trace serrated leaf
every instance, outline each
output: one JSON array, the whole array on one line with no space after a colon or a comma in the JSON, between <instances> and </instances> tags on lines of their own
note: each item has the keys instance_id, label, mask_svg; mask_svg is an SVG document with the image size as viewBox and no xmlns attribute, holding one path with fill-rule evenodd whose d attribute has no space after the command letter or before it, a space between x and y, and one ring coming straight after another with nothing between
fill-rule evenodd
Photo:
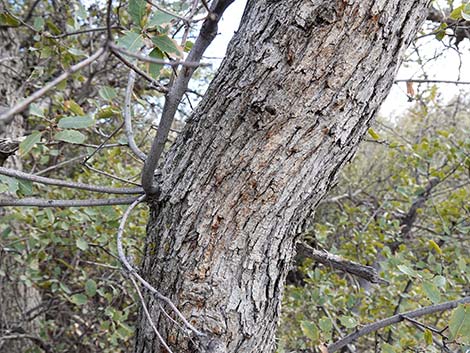
<instances>
[{"instance_id":1,"label":"serrated leaf","mask_svg":"<svg viewBox=\"0 0 470 353\"><path fill-rule=\"evenodd\" d=\"M88 243L85 239L81 238L77 238L79 239L76 239L76 245L80 250L85 251L88 249Z\"/></svg>"},{"instance_id":2,"label":"serrated leaf","mask_svg":"<svg viewBox=\"0 0 470 353\"><path fill-rule=\"evenodd\" d=\"M150 63L149 64L149 71L150 75L154 78L158 77L163 66L162 64ZM150 57L158 59L164 59L164 55L162 51L161 52L158 48L154 48L149 54Z\"/></svg>"},{"instance_id":3,"label":"serrated leaf","mask_svg":"<svg viewBox=\"0 0 470 353\"><path fill-rule=\"evenodd\" d=\"M111 101L112 100L117 96L116 90L112 87L108 86L103 86L99 91L99 95L105 100Z\"/></svg>"},{"instance_id":4,"label":"serrated leaf","mask_svg":"<svg viewBox=\"0 0 470 353\"><path fill-rule=\"evenodd\" d=\"M28 136L20 143L19 148L20 154L24 156L26 154L39 142L40 142L42 134L40 131L35 131L30 135Z\"/></svg>"},{"instance_id":5,"label":"serrated leaf","mask_svg":"<svg viewBox=\"0 0 470 353\"><path fill-rule=\"evenodd\" d=\"M92 117L86 116L79 116L75 117L68 117L60 119L57 126L60 128L65 129L80 129L90 127L94 125L94 121ZM56 137L57 139L57 134Z\"/></svg>"},{"instance_id":6,"label":"serrated leaf","mask_svg":"<svg viewBox=\"0 0 470 353\"><path fill-rule=\"evenodd\" d=\"M440 302L441 300L441 295L437 287L432 283L428 282L424 282L422 286L423 286L423 289L429 299L435 304Z\"/></svg>"},{"instance_id":7,"label":"serrated leaf","mask_svg":"<svg viewBox=\"0 0 470 353\"><path fill-rule=\"evenodd\" d=\"M308 321L303 320L300 324L303 334L308 338L313 341L317 341L319 337L318 330L315 324L312 323Z\"/></svg>"},{"instance_id":8,"label":"serrated leaf","mask_svg":"<svg viewBox=\"0 0 470 353\"><path fill-rule=\"evenodd\" d=\"M83 134L77 131L73 130L64 130L59 132L55 135L55 139L58 140L66 142L71 143L79 144L84 142L86 138Z\"/></svg>"},{"instance_id":9,"label":"serrated leaf","mask_svg":"<svg viewBox=\"0 0 470 353\"><path fill-rule=\"evenodd\" d=\"M97 285L95 281L92 279L88 279L85 284L85 290L86 294L90 297L93 297L96 293L97 289Z\"/></svg>"},{"instance_id":10,"label":"serrated leaf","mask_svg":"<svg viewBox=\"0 0 470 353\"><path fill-rule=\"evenodd\" d=\"M177 45L175 41L168 36L166 35L160 35L152 37L152 41L156 46L159 49L163 52L164 52L170 55L173 54L178 57L182 57L182 48Z\"/></svg>"},{"instance_id":11,"label":"serrated leaf","mask_svg":"<svg viewBox=\"0 0 470 353\"><path fill-rule=\"evenodd\" d=\"M70 111L79 116L84 116L85 114L83 110L78 103L77 103L73 100L68 100L64 101L64 107L66 111Z\"/></svg>"},{"instance_id":12,"label":"serrated leaf","mask_svg":"<svg viewBox=\"0 0 470 353\"><path fill-rule=\"evenodd\" d=\"M146 13L146 9L147 3L145 0L129 0L129 4L128 11L135 24L139 26L142 26L142 21Z\"/></svg>"},{"instance_id":13,"label":"serrated leaf","mask_svg":"<svg viewBox=\"0 0 470 353\"><path fill-rule=\"evenodd\" d=\"M432 332L428 329L426 328L424 331L424 339L426 344L429 345L433 344L433 337Z\"/></svg>"},{"instance_id":14,"label":"serrated leaf","mask_svg":"<svg viewBox=\"0 0 470 353\"><path fill-rule=\"evenodd\" d=\"M88 299L86 295L82 294L74 294L71 298L71 302L77 305L83 305L87 303Z\"/></svg>"},{"instance_id":15,"label":"serrated leaf","mask_svg":"<svg viewBox=\"0 0 470 353\"><path fill-rule=\"evenodd\" d=\"M379 140L380 136L371 128L368 129L368 134L375 140Z\"/></svg>"},{"instance_id":16,"label":"serrated leaf","mask_svg":"<svg viewBox=\"0 0 470 353\"><path fill-rule=\"evenodd\" d=\"M351 329L349 328L353 328L357 327L357 322L355 318L350 316L341 316L340 319L341 324L345 327Z\"/></svg>"},{"instance_id":17,"label":"serrated leaf","mask_svg":"<svg viewBox=\"0 0 470 353\"><path fill-rule=\"evenodd\" d=\"M451 316L449 323L449 329L451 334L449 338L451 340L455 340L460 337L466 337L468 340L470 333L470 305L466 304L461 304L454 310Z\"/></svg>"},{"instance_id":18,"label":"serrated leaf","mask_svg":"<svg viewBox=\"0 0 470 353\"><path fill-rule=\"evenodd\" d=\"M131 52L138 52L144 44L142 35L131 31L126 31L124 35L125 36L120 37L117 42L117 45ZM132 60L136 60L133 57Z\"/></svg>"}]
</instances>

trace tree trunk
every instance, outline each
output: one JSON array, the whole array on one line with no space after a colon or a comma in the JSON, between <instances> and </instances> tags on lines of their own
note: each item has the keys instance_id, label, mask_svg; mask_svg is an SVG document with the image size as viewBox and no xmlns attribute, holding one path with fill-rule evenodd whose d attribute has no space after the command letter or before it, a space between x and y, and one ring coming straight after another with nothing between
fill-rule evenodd
<instances>
[{"instance_id":1,"label":"tree trunk","mask_svg":"<svg viewBox=\"0 0 470 353\"><path fill-rule=\"evenodd\" d=\"M0 243L0 352L17 353L27 352L37 345L31 340L21 335L39 336L39 324L44 316L38 315L33 319L28 318L28 311L37 307L41 301L40 293L36 288L27 286L19 278L25 271L24 266L15 261L13 252ZM21 40L17 36L18 30L0 27L0 107L7 109L23 98L24 70L23 71L24 60L21 56L20 44ZM0 139L4 138L15 140L24 135L24 123L22 115L15 115L12 120L5 122L0 122ZM0 155L0 166L4 166L18 170L22 170L22 160L14 155L7 157L7 155ZM0 209L0 224L3 224L2 219L5 214L11 211ZM2 4L0 2L0 12L3 12ZM10 228L16 229L13 223Z\"/></svg>"},{"instance_id":2,"label":"tree trunk","mask_svg":"<svg viewBox=\"0 0 470 353\"><path fill-rule=\"evenodd\" d=\"M296 235L317 204L334 182L337 172L351 157L390 88L401 57L426 15L427 0L352 1L250 0L248 4L239 30L230 44L227 57L194 115L168 154L162 172L160 197L152 202L145 256L141 273L159 290L170 297L189 320L208 335L208 341L191 340L166 317L155 300L149 297L149 304L156 325L175 352L271 352L274 348L283 284L293 255ZM143 315L137 333L136 352L145 353L164 351Z\"/></svg>"}]
</instances>

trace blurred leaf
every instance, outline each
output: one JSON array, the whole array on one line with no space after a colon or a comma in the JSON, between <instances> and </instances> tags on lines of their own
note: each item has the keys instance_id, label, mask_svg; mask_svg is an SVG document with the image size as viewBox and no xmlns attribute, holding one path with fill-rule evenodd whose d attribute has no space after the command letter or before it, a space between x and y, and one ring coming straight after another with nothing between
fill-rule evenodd
<instances>
[{"instance_id":1,"label":"blurred leaf","mask_svg":"<svg viewBox=\"0 0 470 353\"><path fill-rule=\"evenodd\" d=\"M0 13L0 25L5 26L16 27L20 25L22 23L8 13L4 12L2 13Z\"/></svg>"},{"instance_id":2,"label":"blurred leaf","mask_svg":"<svg viewBox=\"0 0 470 353\"><path fill-rule=\"evenodd\" d=\"M85 288L86 293L89 297L93 297L96 293L97 289L97 285L96 283L93 279L89 279L86 281Z\"/></svg>"},{"instance_id":3,"label":"blurred leaf","mask_svg":"<svg viewBox=\"0 0 470 353\"><path fill-rule=\"evenodd\" d=\"M303 320L300 324L301 325L301 329L304 335L311 340L315 342L317 341L319 337L318 330L315 324L312 323L308 321Z\"/></svg>"},{"instance_id":4,"label":"blurred leaf","mask_svg":"<svg viewBox=\"0 0 470 353\"><path fill-rule=\"evenodd\" d=\"M85 251L89 248L88 243L85 239L81 238L78 238L76 241L76 245L80 250Z\"/></svg>"},{"instance_id":5,"label":"blurred leaf","mask_svg":"<svg viewBox=\"0 0 470 353\"><path fill-rule=\"evenodd\" d=\"M144 0L129 0L129 7L128 9L129 13L135 24L142 27L142 20L143 20L146 13L147 2Z\"/></svg>"},{"instance_id":6,"label":"blurred leaf","mask_svg":"<svg viewBox=\"0 0 470 353\"><path fill-rule=\"evenodd\" d=\"M182 57L182 50L176 42L168 36L166 35L160 35L152 37L152 41L156 46L159 49L163 52L167 53L168 54L173 54L178 57Z\"/></svg>"},{"instance_id":7,"label":"blurred leaf","mask_svg":"<svg viewBox=\"0 0 470 353\"><path fill-rule=\"evenodd\" d=\"M451 340L455 340L459 338L459 337L470 338L470 305L466 304L461 304L454 310L451 316L449 323L449 329L451 334L449 338Z\"/></svg>"},{"instance_id":8,"label":"blurred leaf","mask_svg":"<svg viewBox=\"0 0 470 353\"><path fill-rule=\"evenodd\" d=\"M78 103L77 103L73 100L67 100L65 101L64 102L64 109L65 107L66 111L70 111L79 116L84 116L85 114L83 110Z\"/></svg>"},{"instance_id":9,"label":"blurred leaf","mask_svg":"<svg viewBox=\"0 0 470 353\"><path fill-rule=\"evenodd\" d=\"M105 100L111 101L112 100L117 96L116 90L112 87L108 86L103 86L99 91L99 95Z\"/></svg>"},{"instance_id":10,"label":"blurred leaf","mask_svg":"<svg viewBox=\"0 0 470 353\"><path fill-rule=\"evenodd\" d=\"M433 240L432 239L428 241L430 248L435 250L439 255L442 255L442 251L438 244Z\"/></svg>"},{"instance_id":11,"label":"blurred leaf","mask_svg":"<svg viewBox=\"0 0 470 353\"><path fill-rule=\"evenodd\" d=\"M121 37L117 40L117 45L131 52L139 52L144 43L142 35L131 31L124 31L125 35ZM129 58L129 60L136 60L133 58Z\"/></svg>"},{"instance_id":12,"label":"blurred leaf","mask_svg":"<svg viewBox=\"0 0 470 353\"><path fill-rule=\"evenodd\" d=\"M353 328L357 327L357 322L355 318L350 316L341 316L340 319L341 324L345 327L350 329Z\"/></svg>"},{"instance_id":13,"label":"blurred leaf","mask_svg":"<svg viewBox=\"0 0 470 353\"><path fill-rule=\"evenodd\" d=\"M171 20L175 18L175 17L169 14L160 11L156 11L151 17L149 21L148 22L147 26L150 27L161 26L159 25L169 24Z\"/></svg>"},{"instance_id":14,"label":"blurred leaf","mask_svg":"<svg viewBox=\"0 0 470 353\"><path fill-rule=\"evenodd\" d=\"M84 294L74 294L71 298L71 302L77 305L83 305L87 303L88 299Z\"/></svg>"},{"instance_id":15,"label":"blurred leaf","mask_svg":"<svg viewBox=\"0 0 470 353\"><path fill-rule=\"evenodd\" d=\"M34 131L31 135L27 136L20 144L19 147L19 151L22 156L23 156L29 152L38 142L40 142L42 134L40 131Z\"/></svg>"},{"instance_id":16,"label":"blurred leaf","mask_svg":"<svg viewBox=\"0 0 470 353\"><path fill-rule=\"evenodd\" d=\"M439 303L441 300L441 296L440 292L434 284L429 282L424 282L422 285L425 292L428 298L435 304Z\"/></svg>"},{"instance_id":17,"label":"blurred leaf","mask_svg":"<svg viewBox=\"0 0 470 353\"><path fill-rule=\"evenodd\" d=\"M92 117L86 116L79 116L75 117L68 117L60 119L57 126L60 128L65 129L80 129L90 127L94 125L94 121ZM57 134L56 137L57 139Z\"/></svg>"},{"instance_id":18,"label":"blurred leaf","mask_svg":"<svg viewBox=\"0 0 470 353\"><path fill-rule=\"evenodd\" d=\"M380 136L371 128L369 128L368 131L369 135L375 140L379 140L380 138Z\"/></svg>"},{"instance_id":19,"label":"blurred leaf","mask_svg":"<svg viewBox=\"0 0 470 353\"><path fill-rule=\"evenodd\" d=\"M428 345L432 345L433 343L433 337L432 332L428 329L426 328L424 331L424 339L426 344Z\"/></svg>"},{"instance_id":20,"label":"blurred leaf","mask_svg":"<svg viewBox=\"0 0 470 353\"><path fill-rule=\"evenodd\" d=\"M59 132L55 135L55 139L58 140L70 143L79 144L84 142L86 138L83 134L77 131L73 130L64 130Z\"/></svg>"},{"instance_id":21,"label":"blurred leaf","mask_svg":"<svg viewBox=\"0 0 470 353\"><path fill-rule=\"evenodd\" d=\"M161 69L163 68L163 64L149 63L149 71L150 75L154 78L157 78L160 74ZM149 56L153 58L160 59L164 59L164 53L160 50L161 49L155 48L150 52Z\"/></svg>"}]
</instances>

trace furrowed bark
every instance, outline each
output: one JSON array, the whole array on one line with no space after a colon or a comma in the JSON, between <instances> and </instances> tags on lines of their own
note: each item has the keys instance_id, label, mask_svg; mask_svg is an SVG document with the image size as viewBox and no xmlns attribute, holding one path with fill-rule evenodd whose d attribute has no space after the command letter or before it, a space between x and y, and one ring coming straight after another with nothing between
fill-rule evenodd
<instances>
[{"instance_id":1,"label":"furrowed bark","mask_svg":"<svg viewBox=\"0 0 470 353\"><path fill-rule=\"evenodd\" d=\"M191 322L208 335L206 339L190 339L167 318L153 299L149 298L149 306L157 326L170 347L179 352L268 352L273 351L283 285L294 251L294 245L299 229L334 182L337 172L353 155L357 145L390 88L403 51L411 41L427 13L425 0L293 1L251 0L248 4L239 30L230 44L227 56L194 115L166 157L160 183L161 193L151 204L151 216L142 273L158 290L172 299ZM159 341L142 315L135 351L141 353L160 352Z\"/></svg>"}]
</instances>

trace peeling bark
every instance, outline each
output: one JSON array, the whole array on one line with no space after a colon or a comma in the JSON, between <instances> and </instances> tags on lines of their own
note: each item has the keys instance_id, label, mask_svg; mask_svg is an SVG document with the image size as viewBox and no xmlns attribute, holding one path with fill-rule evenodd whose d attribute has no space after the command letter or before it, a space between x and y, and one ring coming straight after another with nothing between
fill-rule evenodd
<instances>
[{"instance_id":1,"label":"peeling bark","mask_svg":"<svg viewBox=\"0 0 470 353\"><path fill-rule=\"evenodd\" d=\"M160 184L162 194L152 202L145 256L141 272L158 289L173 300L190 321L209 335L206 341L191 340L170 322L153 299L148 300L157 326L175 352L271 352L274 348L283 285L294 251L296 235L312 211L334 182L337 172L353 155L360 139L391 87L401 56L427 14L425 0L293 1L251 0L248 4L239 30L230 44L227 57L194 115L166 157ZM137 336L136 353L161 352L157 338L142 315Z\"/></svg>"}]
</instances>

